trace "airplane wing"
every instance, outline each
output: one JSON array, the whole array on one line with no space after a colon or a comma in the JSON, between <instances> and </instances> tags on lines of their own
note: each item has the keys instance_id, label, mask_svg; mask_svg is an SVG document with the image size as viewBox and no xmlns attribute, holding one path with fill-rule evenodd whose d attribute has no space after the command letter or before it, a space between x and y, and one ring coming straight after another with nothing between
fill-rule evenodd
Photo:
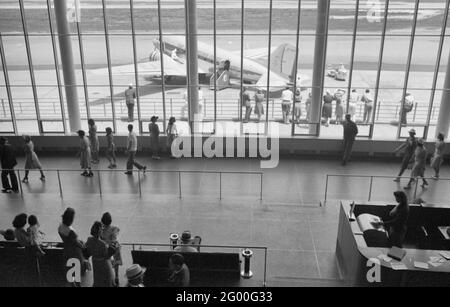
<instances>
[{"instance_id":1,"label":"airplane wing","mask_svg":"<svg viewBox=\"0 0 450 307\"><path fill-rule=\"evenodd\" d=\"M164 60L164 76L186 76L186 66L184 62L183 63L184 59L180 59L180 61L176 61L169 56L164 54L163 56ZM139 74L147 75L152 76L161 76L161 61L153 61L151 62L138 63L138 70ZM125 65L117 66L112 67L112 75L120 76L129 75L135 75L135 69L134 64ZM93 70L91 72L97 75L108 75L108 68L103 68L99 69ZM205 73L203 68L199 67L199 73Z\"/></svg>"}]
</instances>

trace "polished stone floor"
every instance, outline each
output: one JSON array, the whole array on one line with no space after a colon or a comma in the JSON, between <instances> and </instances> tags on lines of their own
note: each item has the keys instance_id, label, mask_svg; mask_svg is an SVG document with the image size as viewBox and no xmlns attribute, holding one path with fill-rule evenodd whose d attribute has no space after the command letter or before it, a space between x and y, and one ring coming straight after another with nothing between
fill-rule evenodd
<instances>
[{"instance_id":1,"label":"polished stone floor","mask_svg":"<svg viewBox=\"0 0 450 307\"><path fill-rule=\"evenodd\" d=\"M393 176L397 174L398 162L358 161L344 168L335 160L292 159L282 160L276 169L261 170L258 160L231 159L225 160L193 159L152 161L147 157L140 157L143 163L148 165L151 170L168 171L200 171L263 172L263 201L260 201L260 175L223 174L221 181L219 175L211 173L172 173L150 173L128 177L120 172L95 172L95 178L87 179L80 176L78 171L63 171L59 172L62 194L62 198L57 173L48 171L45 184L39 182L37 173L31 173L29 184L23 186L23 195L0 195L0 228L10 227L13 217L19 213L37 214L47 241L60 241L56 232L63 210L68 206L75 207L77 214L74 226L83 240L87 239L91 224L107 211L111 212L115 224L121 228L120 242L125 243L169 244L169 233L191 230L193 234L202 236L202 245L230 245L236 248L225 249L209 248L203 250L220 251L238 251L247 247L267 247L267 285L272 286L343 286L334 255L337 232L337 220L339 199L367 201L370 185L370 178L331 177L328 186L328 202L324 203L326 174L339 174ZM447 180L433 182L427 191L418 190L416 195L435 205L445 205L449 190ZM372 185L372 201L392 202L392 191L403 188L388 179L376 178ZM78 170L78 161L74 156L61 157L40 157L45 168L55 169ZM261 286L264 278L264 251L255 249L252 261L253 279L243 285ZM131 263L130 252L131 246L125 246L123 252L126 265L120 269L123 277L124 268ZM141 248L162 250L168 247L149 246ZM444 166L442 177L449 177L450 173ZM108 163L103 160L98 168L105 169ZM123 168L125 160L121 156L119 166ZM220 199L220 181L222 190Z\"/></svg>"}]
</instances>

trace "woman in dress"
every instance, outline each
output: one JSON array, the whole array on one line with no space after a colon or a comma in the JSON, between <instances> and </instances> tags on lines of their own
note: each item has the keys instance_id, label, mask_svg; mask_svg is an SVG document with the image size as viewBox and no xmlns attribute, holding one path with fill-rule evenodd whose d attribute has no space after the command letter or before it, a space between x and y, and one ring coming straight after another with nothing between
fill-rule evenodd
<instances>
[{"instance_id":1,"label":"woman in dress","mask_svg":"<svg viewBox=\"0 0 450 307\"><path fill-rule=\"evenodd\" d=\"M411 187L412 183L416 181L418 177L421 177L423 181L422 188L424 188L429 185L428 184L427 180L425 178L426 160L427 156L427 151L424 145L424 143L423 139L419 139L417 143L417 147L414 154L414 166L413 166L411 174L411 178L408 184L405 188L407 190L411 189Z\"/></svg>"},{"instance_id":2,"label":"woman in dress","mask_svg":"<svg viewBox=\"0 0 450 307\"><path fill-rule=\"evenodd\" d=\"M79 132L78 130L78 135L80 138L80 149L78 154L80 158L80 165L82 169L84 172L80 175L87 177L93 177L93 175L91 165L91 153L90 142L88 138L86 136L84 131L80 130Z\"/></svg>"},{"instance_id":3,"label":"woman in dress","mask_svg":"<svg viewBox=\"0 0 450 307\"><path fill-rule=\"evenodd\" d=\"M344 108L342 104L343 97L345 93L345 91L341 89L337 90L334 96L334 100L336 101L335 113L336 119L336 124L338 124L338 125L342 123L344 114Z\"/></svg>"},{"instance_id":4,"label":"woman in dress","mask_svg":"<svg viewBox=\"0 0 450 307\"><path fill-rule=\"evenodd\" d=\"M78 236L75 230L72 226L74 221L75 215L75 210L71 208L67 208L62 216L62 222L58 228L58 233L61 238L63 242L64 254L65 264L70 259L78 259L81 265L81 272L83 276L89 265L85 258L83 254L83 249L85 248L85 244L80 240L79 241ZM76 284L76 285L80 286L80 284Z\"/></svg>"},{"instance_id":5,"label":"woman in dress","mask_svg":"<svg viewBox=\"0 0 450 307\"><path fill-rule=\"evenodd\" d=\"M264 116L264 104L265 98L264 94L261 89L258 89L257 92L254 97L255 103L255 115L259 116L258 117L258 121L259 123L263 114Z\"/></svg>"},{"instance_id":6,"label":"woman in dress","mask_svg":"<svg viewBox=\"0 0 450 307\"><path fill-rule=\"evenodd\" d=\"M97 127L94 120L89 118L88 122L89 128L89 136L91 151L92 159L92 163L97 164L99 163L99 142L97 134Z\"/></svg>"},{"instance_id":7,"label":"woman in dress","mask_svg":"<svg viewBox=\"0 0 450 307\"><path fill-rule=\"evenodd\" d=\"M435 152L431 161L431 167L433 168L435 172L435 176L433 177L435 180L439 179L440 175L440 168L443 163L444 156L446 147L446 145L444 141L445 137L443 133L439 133L436 144L435 145Z\"/></svg>"},{"instance_id":8,"label":"woman in dress","mask_svg":"<svg viewBox=\"0 0 450 307\"><path fill-rule=\"evenodd\" d=\"M34 145L32 141L30 136L24 134L23 138L25 143L25 176L23 180L21 181L24 183L28 183L29 181L28 177L29 175L30 170L35 169L39 169L41 175L40 179L41 181L45 181L45 177L44 173L42 169L42 166L34 150Z\"/></svg>"},{"instance_id":9,"label":"woman in dress","mask_svg":"<svg viewBox=\"0 0 450 307\"><path fill-rule=\"evenodd\" d=\"M103 231L102 229L101 239L107 243L107 244L115 246L116 250L115 254L113 256L112 266L113 266L115 274L115 284L117 288L119 285L119 267L123 264L120 245L118 241L118 237L120 230L118 227L112 226L112 217L110 213L107 212L103 214L101 221L103 225Z\"/></svg>"},{"instance_id":10,"label":"woman in dress","mask_svg":"<svg viewBox=\"0 0 450 307\"><path fill-rule=\"evenodd\" d=\"M175 117L171 117L169 120L169 122L166 130L167 138L167 146L170 156L170 158L175 158L172 154L172 144L178 135L177 128L175 124L176 121Z\"/></svg>"},{"instance_id":11,"label":"woman in dress","mask_svg":"<svg viewBox=\"0 0 450 307\"><path fill-rule=\"evenodd\" d=\"M115 254L115 248L107 243L101 239L102 231L102 223L97 221L94 224L91 229L91 237L88 238L86 245L87 255L92 258L94 281L93 287L114 287L114 273L112 263L111 256Z\"/></svg>"},{"instance_id":12,"label":"woman in dress","mask_svg":"<svg viewBox=\"0 0 450 307\"><path fill-rule=\"evenodd\" d=\"M332 103L334 98L328 90L326 93L326 94L323 99L324 103L323 102L322 115L323 119L324 117L325 122L324 126L328 127L329 125L330 118L332 117Z\"/></svg>"},{"instance_id":13,"label":"woman in dress","mask_svg":"<svg viewBox=\"0 0 450 307\"><path fill-rule=\"evenodd\" d=\"M114 141L114 137L112 129L109 127L107 128L106 129L106 137L107 143L106 156L110 164L109 164L108 168L111 169L117 168L116 160L116 156L115 152L116 148Z\"/></svg>"}]
</instances>

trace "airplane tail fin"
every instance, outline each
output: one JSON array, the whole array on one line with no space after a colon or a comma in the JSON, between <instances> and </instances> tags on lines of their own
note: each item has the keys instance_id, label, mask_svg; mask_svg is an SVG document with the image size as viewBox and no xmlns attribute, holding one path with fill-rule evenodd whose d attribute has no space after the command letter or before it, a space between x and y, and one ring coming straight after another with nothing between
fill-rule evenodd
<instances>
[{"instance_id":1,"label":"airplane tail fin","mask_svg":"<svg viewBox=\"0 0 450 307\"><path fill-rule=\"evenodd\" d=\"M295 64L296 48L290 44L283 44L276 49L271 55L271 71L272 71L286 78L292 79L295 69L296 69Z\"/></svg>"}]
</instances>

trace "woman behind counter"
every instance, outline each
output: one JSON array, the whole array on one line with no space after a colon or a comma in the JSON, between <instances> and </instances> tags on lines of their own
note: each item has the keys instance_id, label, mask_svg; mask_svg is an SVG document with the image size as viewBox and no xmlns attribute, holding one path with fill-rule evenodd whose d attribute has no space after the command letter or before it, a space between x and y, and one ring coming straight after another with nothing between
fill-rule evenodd
<instances>
[{"instance_id":1,"label":"woman behind counter","mask_svg":"<svg viewBox=\"0 0 450 307\"><path fill-rule=\"evenodd\" d=\"M388 218L382 222L372 223L374 227L379 227L384 226L388 233L388 242L390 247L394 246L402 248L405 238L407 230L407 224L410 210L408 200L406 194L403 192L399 191L394 193L395 198L398 204L389 214Z\"/></svg>"}]
</instances>

